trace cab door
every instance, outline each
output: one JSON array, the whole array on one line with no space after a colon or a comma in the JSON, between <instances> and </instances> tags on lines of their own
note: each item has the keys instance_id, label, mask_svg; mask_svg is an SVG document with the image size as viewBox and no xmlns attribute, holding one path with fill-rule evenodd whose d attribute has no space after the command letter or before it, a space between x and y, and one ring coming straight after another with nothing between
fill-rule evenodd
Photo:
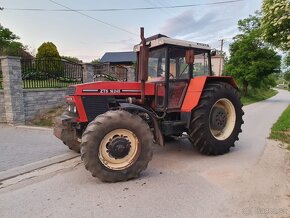
<instances>
[{"instance_id":1,"label":"cab door","mask_svg":"<svg viewBox=\"0 0 290 218\"><path fill-rule=\"evenodd\" d=\"M171 47L173 48L169 48L168 63L169 61L168 72L168 93L167 98L168 96L168 102L167 109L171 111L177 110L177 112L181 108L186 92L189 82L192 69L192 65L188 65L185 60L186 50L185 48L175 47Z\"/></svg>"}]
</instances>

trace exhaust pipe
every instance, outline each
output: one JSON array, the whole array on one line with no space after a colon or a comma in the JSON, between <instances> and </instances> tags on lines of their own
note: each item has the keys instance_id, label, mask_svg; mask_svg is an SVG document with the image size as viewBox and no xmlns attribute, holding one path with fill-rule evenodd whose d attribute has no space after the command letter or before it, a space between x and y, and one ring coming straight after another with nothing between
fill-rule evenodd
<instances>
[{"instance_id":1,"label":"exhaust pipe","mask_svg":"<svg viewBox=\"0 0 290 218\"><path fill-rule=\"evenodd\" d=\"M145 83L148 79L148 64L149 52L149 48L146 44L146 40L144 36L144 27L141 27L140 30L141 45L140 47L138 64L139 68L138 70L139 70L141 78L141 97L140 104L144 104L145 100Z\"/></svg>"}]
</instances>

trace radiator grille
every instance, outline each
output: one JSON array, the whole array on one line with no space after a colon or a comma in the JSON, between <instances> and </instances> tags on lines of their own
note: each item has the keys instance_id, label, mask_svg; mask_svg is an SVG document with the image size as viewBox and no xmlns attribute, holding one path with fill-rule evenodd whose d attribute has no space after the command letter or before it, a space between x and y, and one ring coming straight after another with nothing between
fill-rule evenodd
<instances>
[{"instance_id":1,"label":"radiator grille","mask_svg":"<svg viewBox=\"0 0 290 218\"><path fill-rule=\"evenodd\" d=\"M108 97L106 96L82 96L82 100L86 113L89 122L91 121L97 116L104 113L109 110L108 103Z\"/></svg>"}]
</instances>

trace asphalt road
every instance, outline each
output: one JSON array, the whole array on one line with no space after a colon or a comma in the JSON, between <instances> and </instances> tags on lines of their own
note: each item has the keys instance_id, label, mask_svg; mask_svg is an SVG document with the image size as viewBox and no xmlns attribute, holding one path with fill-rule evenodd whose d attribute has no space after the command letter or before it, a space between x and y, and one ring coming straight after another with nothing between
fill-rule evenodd
<instances>
[{"instance_id":1,"label":"asphalt road","mask_svg":"<svg viewBox=\"0 0 290 218\"><path fill-rule=\"evenodd\" d=\"M185 140L168 144L165 148L156 148L153 159L148 168L139 179L120 183L101 183L98 179L94 178L84 169L83 165L72 166L70 170L58 171L56 173L32 179L11 187L0 189L0 217L137 217L227 217L238 217L237 214L243 217L248 216L250 211L243 208L236 208L236 215L226 214L227 202L235 201L244 192L251 188L255 191L255 187L251 187L251 178L247 179L242 186L235 186L243 180L239 180L240 176L249 169L254 168L261 158L264 152L266 141L270 128L290 102L290 93L285 91L281 91L278 95L265 101L244 107L245 112L243 130L239 141L230 153L222 156L210 157L201 155ZM248 199L242 199L251 203L251 194ZM287 217L280 213L277 217ZM263 210L258 210L262 215ZM270 157L271 152L267 152Z\"/></svg>"},{"instance_id":2,"label":"asphalt road","mask_svg":"<svg viewBox=\"0 0 290 218\"><path fill-rule=\"evenodd\" d=\"M62 142L52 135L52 130L43 128L44 129L40 129L21 127L15 127L7 125L0 124L0 171L3 171L28 164L48 158L67 153L68 149L64 146L63 146Z\"/></svg>"}]
</instances>

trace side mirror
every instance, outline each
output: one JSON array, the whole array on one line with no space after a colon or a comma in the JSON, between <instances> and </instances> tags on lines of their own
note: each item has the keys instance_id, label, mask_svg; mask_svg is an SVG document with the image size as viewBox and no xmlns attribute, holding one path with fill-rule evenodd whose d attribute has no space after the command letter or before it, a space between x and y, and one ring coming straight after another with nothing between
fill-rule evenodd
<instances>
[{"instance_id":1,"label":"side mirror","mask_svg":"<svg viewBox=\"0 0 290 218\"><path fill-rule=\"evenodd\" d=\"M214 48L213 51L212 49L210 54L212 55L210 56L216 56L217 52Z\"/></svg>"},{"instance_id":2,"label":"side mirror","mask_svg":"<svg viewBox=\"0 0 290 218\"><path fill-rule=\"evenodd\" d=\"M192 49L190 50L186 50L186 54L185 58L186 60L186 64L188 64L189 65L194 63L194 50Z\"/></svg>"}]
</instances>

